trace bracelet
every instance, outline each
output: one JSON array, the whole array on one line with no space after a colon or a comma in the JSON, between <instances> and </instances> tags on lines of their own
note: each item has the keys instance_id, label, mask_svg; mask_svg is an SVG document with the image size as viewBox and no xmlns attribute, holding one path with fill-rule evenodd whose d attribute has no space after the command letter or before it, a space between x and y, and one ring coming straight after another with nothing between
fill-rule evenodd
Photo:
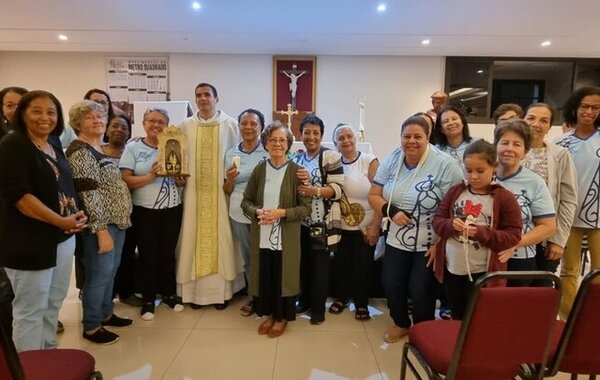
<instances>
[{"instance_id":1,"label":"bracelet","mask_svg":"<svg viewBox=\"0 0 600 380\"><path fill-rule=\"evenodd\" d=\"M317 197L321 197L321 187L317 187L316 197L317 195Z\"/></svg>"}]
</instances>

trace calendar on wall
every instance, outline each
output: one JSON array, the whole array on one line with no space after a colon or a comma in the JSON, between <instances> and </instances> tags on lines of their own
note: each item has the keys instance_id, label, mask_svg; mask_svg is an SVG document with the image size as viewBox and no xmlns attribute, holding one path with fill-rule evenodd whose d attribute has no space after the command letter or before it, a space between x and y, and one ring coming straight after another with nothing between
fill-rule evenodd
<instances>
[{"instance_id":1,"label":"calendar on wall","mask_svg":"<svg viewBox=\"0 0 600 380\"><path fill-rule=\"evenodd\" d=\"M133 103L141 101L165 101L169 100L168 84L168 57L106 57L105 63L106 73L107 89L113 104L128 114L133 122Z\"/></svg>"}]
</instances>

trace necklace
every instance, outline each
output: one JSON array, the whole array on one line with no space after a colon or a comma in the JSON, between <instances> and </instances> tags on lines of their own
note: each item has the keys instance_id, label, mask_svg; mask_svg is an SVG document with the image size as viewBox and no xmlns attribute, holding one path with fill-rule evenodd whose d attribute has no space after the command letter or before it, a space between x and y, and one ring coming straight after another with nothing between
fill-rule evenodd
<instances>
[{"instance_id":1,"label":"necklace","mask_svg":"<svg viewBox=\"0 0 600 380\"><path fill-rule=\"evenodd\" d=\"M56 159L56 154L51 144L44 140L38 141L40 140L33 137L34 136L29 135L30 140L32 141L38 150L54 159Z\"/></svg>"}]
</instances>

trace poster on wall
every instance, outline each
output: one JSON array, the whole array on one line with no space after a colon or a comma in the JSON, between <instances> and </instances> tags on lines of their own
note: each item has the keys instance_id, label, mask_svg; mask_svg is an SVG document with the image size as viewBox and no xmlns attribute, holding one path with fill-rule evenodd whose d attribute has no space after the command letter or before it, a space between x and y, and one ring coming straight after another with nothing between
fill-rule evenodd
<instances>
[{"instance_id":1,"label":"poster on wall","mask_svg":"<svg viewBox=\"0 0 600 380\"><path fill-rule=\"evenodd\" d=\"M106 57L105 64L106 68L107 88L113 104L127 113L133 122L133 102L142 101L165 101L169 100L168 87L168 57Z\"/></svg>"}]
</instances>

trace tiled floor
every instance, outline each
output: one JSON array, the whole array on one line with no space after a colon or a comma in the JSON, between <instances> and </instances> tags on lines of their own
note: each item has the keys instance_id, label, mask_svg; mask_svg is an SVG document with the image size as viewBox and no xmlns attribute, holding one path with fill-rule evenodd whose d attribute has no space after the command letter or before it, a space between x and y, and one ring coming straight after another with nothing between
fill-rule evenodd
<instances>
[{"instance_id":1,"label":"tiled floor","mask_svg":"<svg viewBox=\"0 0 600 380\"><path fill-rule=\"evenodd\" d=\"M325 324L313 327L306 318L301 316L289 325L284 335L273 340L256 333L260 320L254 317L244 318L238 314L244 299L236 298L225 311L218 311L212 307L205 307L199 310L186 309L180 313L175 313L162 305L157 308L154 321L145 322L139 318L139 309L116 303L115 311L118 315L133 318L134 326L124 329L113 329L122 337L116 344L105 346L95 345L81 338L82 328L80 322L82 317L81 306L76 290L72 289L66 299L60 316L65 326L65 331L59 338L61 348L74 347L86 350L96 358L97 366L106 379L129 380L154 379L183 380L201 379L280 380L329 380L360 379L377 380L398 379L402 342L390 346L382 341L382 333L392 324L382 300L373 300L372 319L367 322L356 322L348 309L339 315L327 314ZM568 375L560 375L554 379L568 379Z\"/></svg>"}]
</instances>

